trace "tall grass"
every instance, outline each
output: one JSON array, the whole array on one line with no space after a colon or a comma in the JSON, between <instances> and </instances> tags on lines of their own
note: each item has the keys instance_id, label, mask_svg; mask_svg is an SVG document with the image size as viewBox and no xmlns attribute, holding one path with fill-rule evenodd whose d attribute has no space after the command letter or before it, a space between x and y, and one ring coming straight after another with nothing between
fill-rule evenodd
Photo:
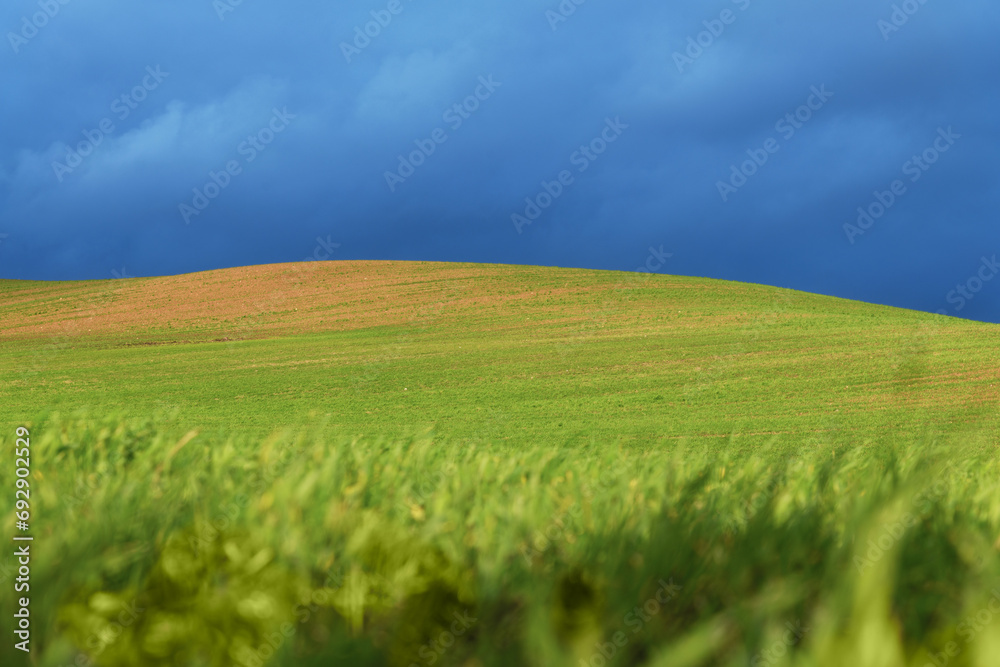
<instances>
[{"instance_id":1,"label":"tall grass","mask_svg":"<svg viewBox=\"0 0 1000 667\"><path fill-rule=\"evenodd\" d=\"M398 441L323 440L323 424L257 441L189 431L170 419L142 421L50 416L32 426L33 551L31 586L34 660L40 665L476 665L603 666L790 665L871 667L994 666L1000 651L1000 459L995 446L946 444L931 438L904 446L865 447L833 444L789 455L781 443L746 456L681 445L665 450L450 445L425 434ZM4 618L12 618L13 558L0 558ZM3 664L22 664L24 657L7 638L0 649ZM14 533L12 493L0 499L7 535ZM0 488L13 489L12 457L0 469Z\"/></svg>"}]
</instances>

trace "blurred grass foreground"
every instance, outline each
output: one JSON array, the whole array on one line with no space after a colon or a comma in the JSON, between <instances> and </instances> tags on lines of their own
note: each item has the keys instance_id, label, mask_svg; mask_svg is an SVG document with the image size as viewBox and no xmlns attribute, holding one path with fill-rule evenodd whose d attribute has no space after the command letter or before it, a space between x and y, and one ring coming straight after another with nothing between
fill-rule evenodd
<instances>
[{"instance_id":1,"label":"blurred grass foreground","mask_svg":"<svg viewBox=\"0 0 1000 667\"><path fill-rule=\"evenodd\" d=\"M39 665L227 665L482 666L609 667L622 664L661 667L727 666L992 667L1000 664L1000 471L995 444L927 439L904 445L809 447L792 458L778 445L748 455L681 445L665 450L448 445L429 434L393 441L325 441L320 427L277 433L262 441L201 434L169 421L50 416L32 428L32 661ZM12 591L17 559L0 557L4 590ZM22 663L9 635L0 650L3 665ZM13 493L2 496L5 530L13 534ZM12 466L0 467L3 488L13 488ZM2 615L12 619L15 600L4 594Z\"/></svg>"}]
</instances>

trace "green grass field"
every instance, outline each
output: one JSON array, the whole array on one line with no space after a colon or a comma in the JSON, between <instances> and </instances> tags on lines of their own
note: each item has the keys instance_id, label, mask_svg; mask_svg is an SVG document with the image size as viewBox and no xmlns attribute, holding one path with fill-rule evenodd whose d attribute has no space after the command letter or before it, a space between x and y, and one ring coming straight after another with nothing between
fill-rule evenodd
<instances>
[{"instance_id":1,"label":"green grass field","mask_svg":"<svg viewBox=\"0 0 1000 667\"><path fill-rule=\"evenodd\" d=\"M1000 506L997 447L999 382L996 326L766 287L711 280L544 268L445 264L336 262L237 269L178 277L71 283L0 282L0 393L5 464L0 470L5 534L14 536L15 428L31 429L33 664L166 665L650 665L987 666L1000 654ZM15 559L0 560L5 619L13 615ZM0 650L4 665L24 660L8 640Z\"/></svg>"}]
</instances>

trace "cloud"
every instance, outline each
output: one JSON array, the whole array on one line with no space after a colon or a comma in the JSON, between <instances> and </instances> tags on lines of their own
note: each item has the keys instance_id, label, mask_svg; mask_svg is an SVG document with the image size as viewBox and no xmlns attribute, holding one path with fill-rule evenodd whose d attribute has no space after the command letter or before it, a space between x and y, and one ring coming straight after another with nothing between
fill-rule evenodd
<instances>
[{"instance_id":1,"label":"cloud","mask_svg":"<svg viewBox=\"0 0 1000 667\"><path fill-rule=\"evenodd\" d=\"M876 23L891 14L891 3L730 2L672 5L643 0L624 5L592 0L553 30L545 12L558 2L512 1L411 3L349 64L338 47L382 5L348 11L313 0L291 0L280 5L242 4L220 21L208 2L122 6L71 3L19 53L0 54L1 113L13 131L0 134L0 231L11 234L0 248L0 276L37 278L102 277L124 264L137 276L302 258L321 236L333 235L344 257L468 260L629 269L642 261L652 243L674 254L664 271L761 282L934 311L973 259L1000 249L994 228L1000 170L990 149L1000 138L994 110L998 101L1000 7L988 2L928 2L886 41ZM949 124L964 135L961 143L921 179L878 225L852 246L842 229L859 207L897 176L903 163ZM176 207L235 155L238 144L264 126L276 105L297 114L296 122L191 225L183 225ZM620 116L631 125L626 135L578 177L578 182L520 236L509 218L599 130L607 116ZM443 110L468 96L485 73L504 83L395 193L386 188L384 172L441 124ZM775 132L775 122L804 103L812 86L824 84L837 93L726 203L716 184ZM59 183L51 166L107 116L116 126L89 158ZM110 105L142 81L146 67L159 65L171 75L125 118L118 121ZM674 59L727 9L737 17L681 73ZM994 318L1000 295L984 292L962 315ZM12 6L0 12L0 28L16 29L23 12Z\"/></svg>"},{"instance_id":2,"label":"cloud","mask_svg":"<svg viewBox=\"0 0 1000 667\"><path fill-rule=\"evenodd\" d=\"M429 110L440 113L439 108L445 104L442 100L459 85L458 78L468 66L466 65L475 55L471 49L462 47L435 54L430 50L422 50L402 57L390 56L386 58L370 81L360 90L356 98L355 117L367 123L386 123L409 124L414 116L425 116Z\"/></svg>"}]
</instances>

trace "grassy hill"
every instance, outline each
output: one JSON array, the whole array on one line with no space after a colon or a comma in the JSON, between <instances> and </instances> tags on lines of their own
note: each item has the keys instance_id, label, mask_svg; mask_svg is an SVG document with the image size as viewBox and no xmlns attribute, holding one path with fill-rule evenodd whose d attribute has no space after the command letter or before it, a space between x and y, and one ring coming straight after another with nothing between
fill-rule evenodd
<instances>
[{"instance_id":1,"label":"grassy hill","mask_svg":"<svg viewBox=\"0 0 1000 667\"><path fill-rule=\"evenodd\" d=\"M625 443L650 446L687 438L742 448L777 438L797 446L842 438L858 443L925 433L996 432L1000 341L994 326L755 285L701 279L531 267L423 263L338 262L251 267L164 278L55 283L0 281L0 396L14 421L47 408L66 412L84 406L98 412L125 407L133 415L176 409L184 421L203 427L265 434L278 427L329 415L330 430L343 434L394 437L430 429L449 439L527 444Z\"/></svg>"},{"instance_id":2,"label":"grassy hill","mask_svg":"<svg viewBox=\"0 0 1000 667\"><path fill-rule=\"evenodd\" d=\"M53 283L0 281L0 447L0 514L5 535L19 535L15 522L16 457L30 456L32 658L2 642L2 665L262 665L645 667L993 667L1000 652L1000 464L998 450L996 326L766 287L700 279L530 267L422 263L338 262L252 267L165 278ZM20 567L10 548L0 559L0 587L9 592ZM12 619L18 600L4 593L0 616Z\"/></svg>"}]
</instances>

